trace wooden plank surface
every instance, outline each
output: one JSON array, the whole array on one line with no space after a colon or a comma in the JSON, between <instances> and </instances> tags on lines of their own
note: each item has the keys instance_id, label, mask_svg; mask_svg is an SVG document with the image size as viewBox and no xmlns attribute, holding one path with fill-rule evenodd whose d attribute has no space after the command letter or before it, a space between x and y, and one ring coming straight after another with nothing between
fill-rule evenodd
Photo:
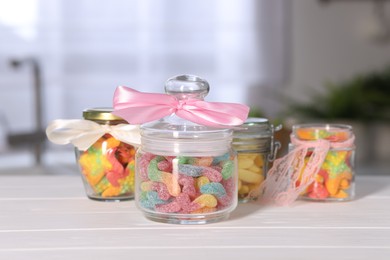
<instances>
[{"instance_id":1,"label":"wooden plank surface","mask_svg":"<svg viewBox=\"0 0 390 260\"><path fill-rule=\"evenodd\" d=\"M144 218L132 201L118 203L93 201L86 198L80 177L76 174L49 175L43 173L32 175L0 175L0 259L173 259L236 259L243 257L260 259L390 259L390 176L357 176L357 197L355 201L340 203L318 203L298 201L291 207L265 207L256 203L240 204L227 221L213 224L192 226L155 223Z\"/></svg>"}]
</instances>

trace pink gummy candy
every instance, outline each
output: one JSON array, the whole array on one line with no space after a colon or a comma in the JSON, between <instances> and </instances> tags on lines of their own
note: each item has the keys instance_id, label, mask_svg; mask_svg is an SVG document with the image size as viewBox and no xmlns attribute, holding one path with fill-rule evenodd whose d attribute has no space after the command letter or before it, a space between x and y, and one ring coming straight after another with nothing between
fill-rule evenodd
<instances>
[{"instance_id":1,"label":"pink gummy candy","mask_svg":"<svg viewBox=\"0 0 390 260\"><path fill-rule=\"evenodd\" d=\"M165 156L165 158L171 165L173 160L174 159L177 157L173 156Z\"/></svg>"},{"instance_id":2,"label":"pink gummy candy","mask_svg":"<svg viewBox=\"0 0 390 260\"><path fill-rule=\"evenodd\" d=\"M138 162L139 172L139 177L140 177L142 181L147 181L149 180L148 175L148 166L150 162L156 155L150 153L146 153L142 155Z\"/></svg>"},{"instance_id":3,"label":"pink gummy candy","mask_svg":"<svg viewBox=\"0 0 390 260\"><path fill-rule=\"evenodd\" d=\"M216 169L212 167L203 167L202 174L207 177L210 181L215 182L220 182L222 180L222 176L221 172Z\"/></svg>"},{"instance_id":4,"label":"pink gummy candy","mask_svg":"<svg viewBox=\"0 0 390 260\"><path fill-rule=\"evenodd\" d=\"M168 200L170 197L170 195L168 191L167 187L164 183L154 182L153 183L151 188L158 193L158 197L163 200Z\"/></svg>"},{"instance_id":5,"label":"pink gummy candy","mask_svg":"<svg viewBox=\"0 0 390 260\"><path fill-rule=\"evenodd\" d=\"M180 206L182 210L179 212L185 214L190 212L191 211L191 200L188 194L184 193L181 193L180 195L176 197L176 201Z\"/></svg>"},{"instance_id":6,"label":"pink gummy candy","mask_svg":"<svg viewBox=\"0 0 390 260\"><path fill-rule=\"evenodd\" d=\"M118 181L123 178L126 177L126 173L124 168L123 166L118 160L115 155L117 148L113 148L107 150L106 155L107 160L111 163L111 169L107 170L106 175L107 180L111 183L111 185L115 187L119 187L120 185Z\"/></svg>"},{"instance_id":7,"label":"pink gummy candy","mask_svg":"<svg viewBox=\"0 0 390 260\"><path fill-rule=\"evenodd\" d=\"M194 180L192 177L184 175L185 174L180 174L179 179L179 184L183 186L182 189L182 193L184 193L188 195L192 198L196 197L197 193L197 192L194 185Z\"/></svg>"},{"instance_id":8,"label":"pink gummy candy","mask_svg":"<svg viewBox=\"0 0 390 260\"><path fill-rule=\"evenodd\" d=\"M171 172L172 170L172 164L168 161L163 160L163 161L158 162L157 166L160 171Z\"/></svg>"},{"instance_id":9,"label":"pink gummy candy","mask_svg":"<svg viewBox=\"0 0 390 260\"><path fill-rule=\"evenodd\" d=\"M226 180L222 180L221 183L224 187L227 194L230 195L235 195L236 188L235 183L233 178L230 178Z\"/></svg>"},{"instance_id":10,"label":"pink gummy candy","mask_svg":"<svg viewBox=\"0 0 390 260\"><path fill-rule=\"evenodd\" d=\"M214 165L210 167L220 172L222 171L222 166L217 165Z\"/></svg>"},{"instance_id":11,"label":"pink gummy candy","mask_svg":"<svg viewBox=\"0 0 390 260\"><path fill-rule=\"evenodd\" d=\"M219 204L224 207L224 206L228 206L232 204L233 197L232 196L227 194L227 195L217 198L218 202L218 204Z\"/></svg>"},{"instance_id":12,"label":"pink gummy candy","mask_svg":"<svg viewBox=\"0 0 390 260\"><path fill-rule=\"evenodd\" d=\"M181 210L181 206L180 205L177 201L174 201L167 204L164 204L156 205L155 209L157 210L155 211L166 213L170 213L179 212Z\"/></svg>"}]
</instances>

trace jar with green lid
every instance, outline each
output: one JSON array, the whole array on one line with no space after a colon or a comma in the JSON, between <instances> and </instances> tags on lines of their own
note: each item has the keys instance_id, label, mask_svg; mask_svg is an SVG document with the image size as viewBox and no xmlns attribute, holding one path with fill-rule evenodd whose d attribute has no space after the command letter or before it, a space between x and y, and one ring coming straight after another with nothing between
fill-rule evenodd
<instances>
[{"instance_id":1,"label":"jar with green lid","mask_svg":"<svg viewBox=\"0 0 390 260\"><path fill-rule=\"evenodd\" d=\"M141 126L141 145L136 154L136 181L135 200L138 207L148 219L159 222L179 224L205 224L220 221L228 218L230 214L237 206L237 160L236 155L231 146L233 130L229 128L206 126L181 118L174 113L161 119L146 123ZM182 104L191 101L203 101L209 90L209 84L203 79L190 75L182 75L170 79L166 82L165 89L166 93L172 96Z\"/></svg>"},{"instance_id":2,"label":"jar with green lid","mask_svg":"<svg viewBox=\"0 0 390 260\"><path fill-rule=\"evenodd\" d=\"M132 145L122 140L118 140L118 136L124 135L120 132L126 132L125 128L113 130L113 126L128 126L127 122L121 118L112 114L112 109L108 108L93 108L83 111L83 118L101 125L101 128L94 131L106 130L97 140L85 150L76 149L76 157L81 173L87 196L91 199L106 201L115 201L128 200L134 197L135 153L137 149ZM115 131L119 133L116 136ZM87 133L83 136L86 137Z\"/></svg>"},{"instance_id":3,"label":"jar with green lid","mask_svg":"<svg viewBox=\"0 0 390 260\"><path fill-rule=\"evenodd\" d=\"M246 202L259 199L260 193L260 187L265 179L269 167L269 163L274 160L280 146L280 142L274 140L274 131L280 130L282 126L275 127L265 118L248 118L242 126L234 131L233 146L234 150L238 153L238 198L240 202Z\"/></svg>"}]
</instances>

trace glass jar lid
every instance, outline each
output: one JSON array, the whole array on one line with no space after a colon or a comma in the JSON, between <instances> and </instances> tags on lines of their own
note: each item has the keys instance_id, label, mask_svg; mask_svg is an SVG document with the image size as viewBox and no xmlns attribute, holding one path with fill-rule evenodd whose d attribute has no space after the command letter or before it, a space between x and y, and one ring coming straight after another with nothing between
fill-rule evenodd
<instances>
[{"instance_id":1,"label":"glass jar lid","mask_svg":"<svg viewBox=\"0 0 390 260\"><path fill-rule=\"evenodd\" d=\"M141 125L141 140L147 150L152 149L154 152L163 154L167 152L197 154L205 152L214 152L218 153L228 150L231 142L233 130L229 128L212 127L198 124L182 118L173 113L169 116L164 117L164 118ZM199 77L191 75L181 75L168 79L165 85L165 92L170 95L174 96L179 102L192 99L203 100L209 91L209 85L207 81Z\"/></svg>"},{"instance_id":2,"label":"glass jar lid","mask_svg":"<svg viewBox=\"0 0 390 260\"><path fill-rule=\"evenodd\" d=\"M149 123L143 124L141 127L141 135L157 138L189 139L206 139L225 138L232 135L232 129L211 127L198 124L179 117L175 114L171 115ZM192 75L181 75L168 79L165 85L165 91L166 93L175 97L180 101L184 101L190 99L194 99L203 100L209 91L209 85L207 81L199 77Z\"/></svg>"}]
</instances>

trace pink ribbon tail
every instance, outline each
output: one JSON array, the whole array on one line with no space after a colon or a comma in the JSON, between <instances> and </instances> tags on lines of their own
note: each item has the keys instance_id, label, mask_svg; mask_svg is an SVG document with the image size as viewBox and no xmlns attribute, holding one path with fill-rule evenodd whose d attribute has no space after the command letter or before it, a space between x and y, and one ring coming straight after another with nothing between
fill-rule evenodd
<instances>
[{"instance_id":1,"label":"pink ribbon tail","mask_svg":"<svg viewBox=\"0 0 390 260\"><path fill-rule=\"evenodd\" d=\"M173 96L165 94L143 93L127 87L121 86L115 90L113 104L114 109L113 114L122 117L131 124L140 124L160 119L173 113L182 118L198 124L215 127L228 126L234 126L243 124L247 117L249 112L249 107L241 104L232 103L208 102L196 99L180 100Z\"/></svg>"}]
</instances>

